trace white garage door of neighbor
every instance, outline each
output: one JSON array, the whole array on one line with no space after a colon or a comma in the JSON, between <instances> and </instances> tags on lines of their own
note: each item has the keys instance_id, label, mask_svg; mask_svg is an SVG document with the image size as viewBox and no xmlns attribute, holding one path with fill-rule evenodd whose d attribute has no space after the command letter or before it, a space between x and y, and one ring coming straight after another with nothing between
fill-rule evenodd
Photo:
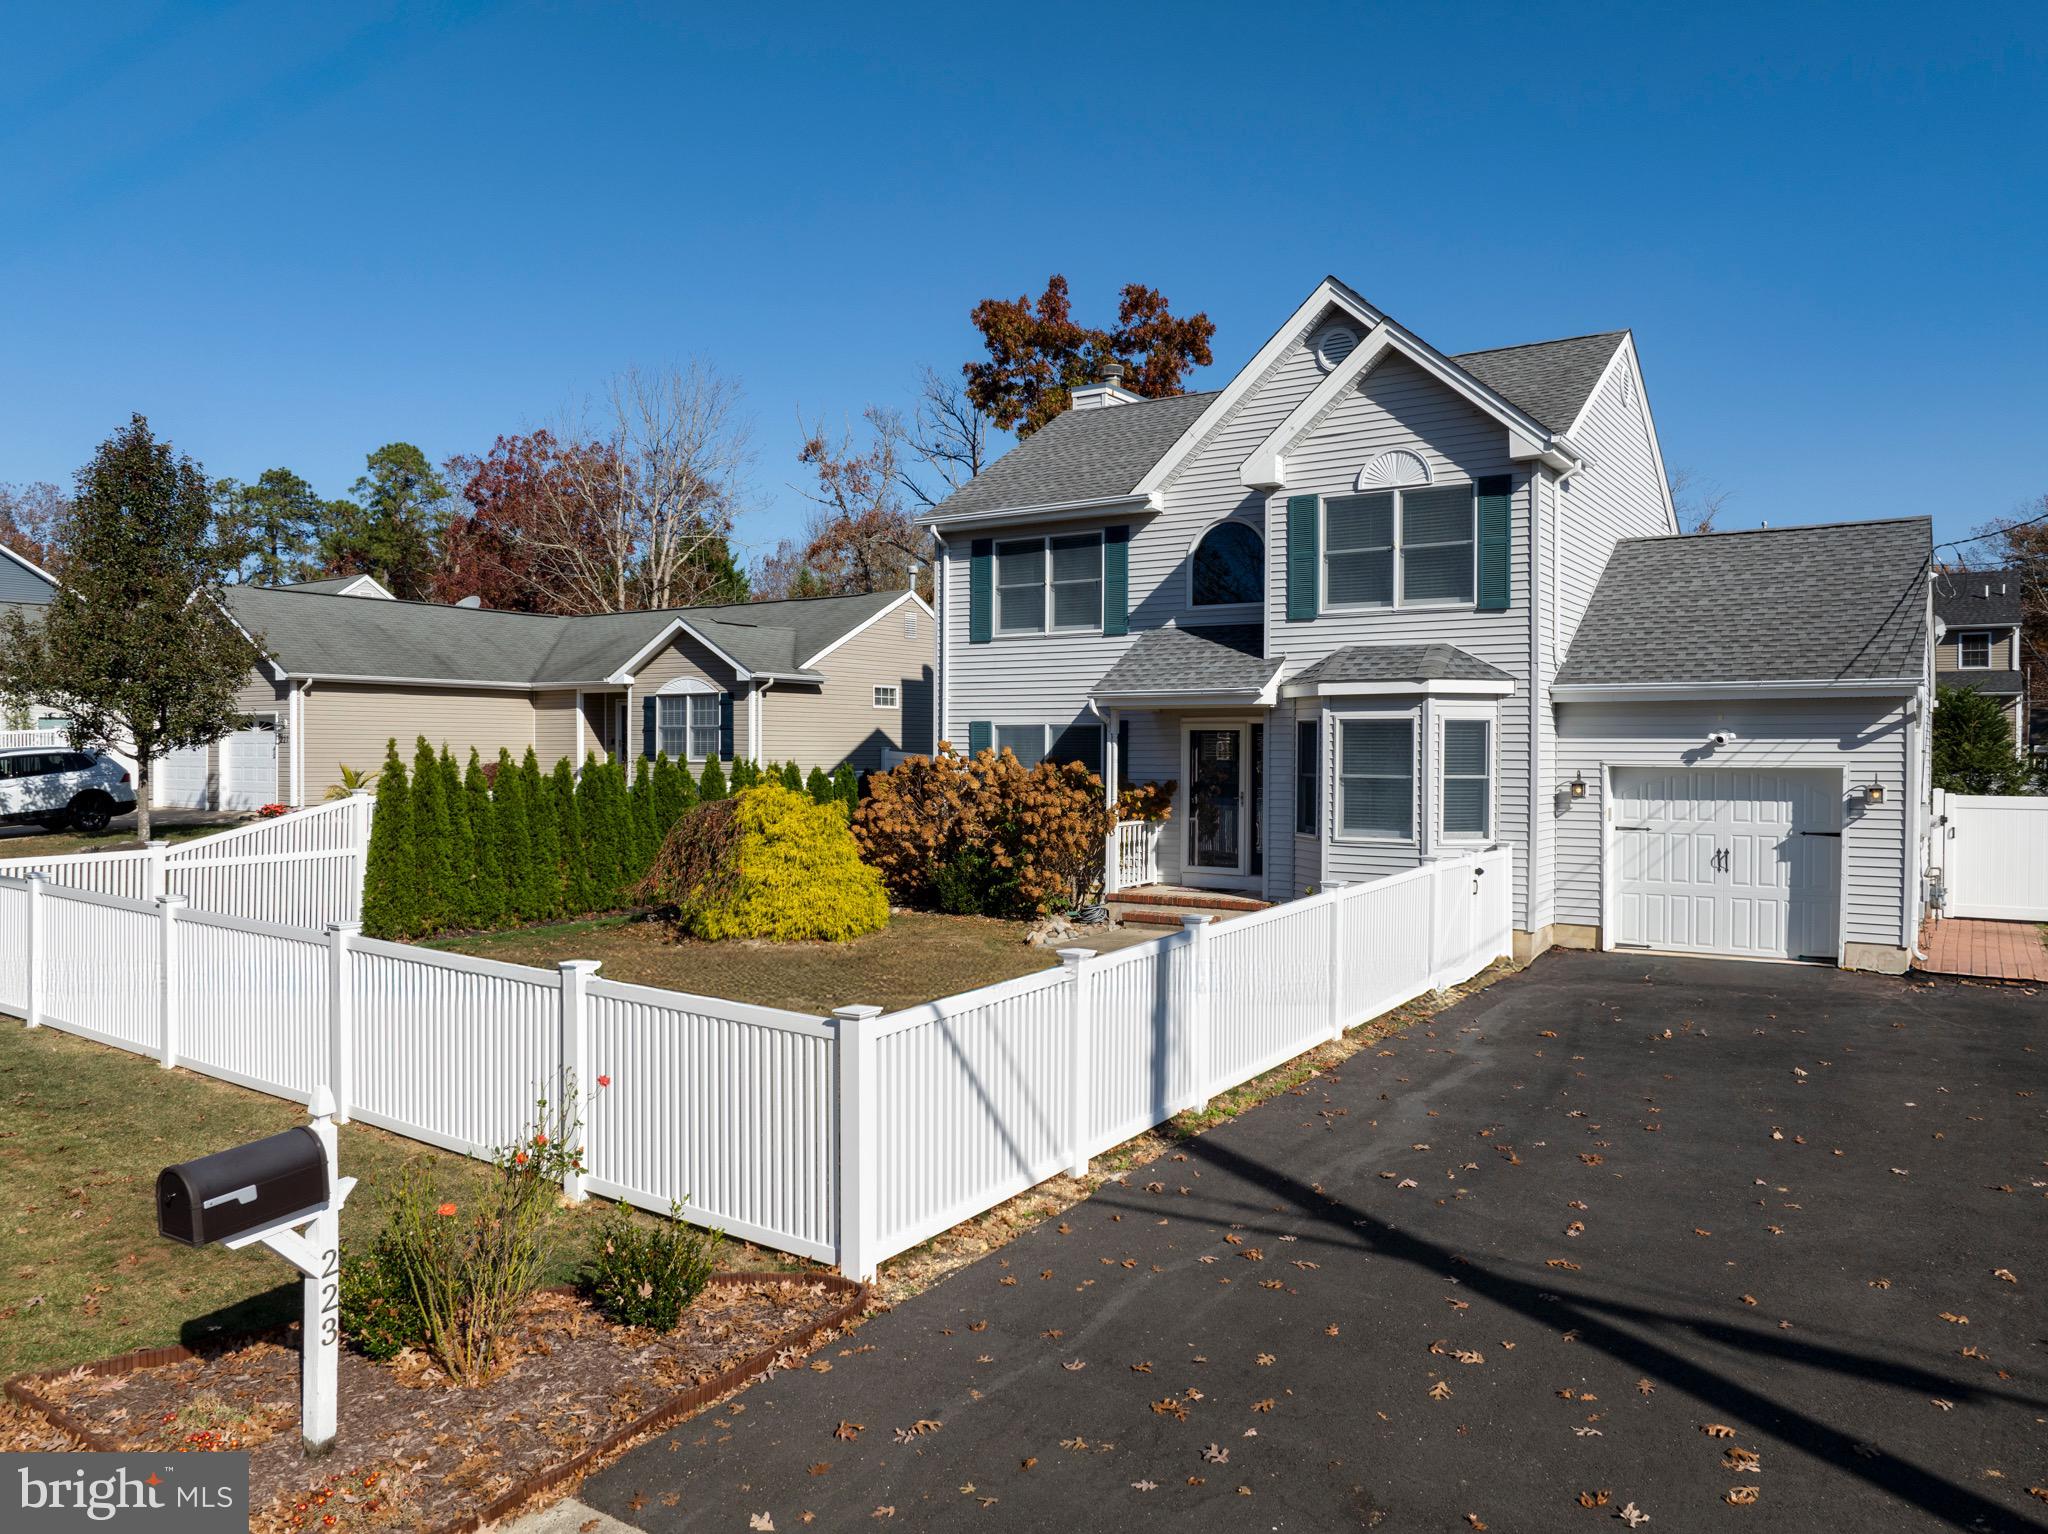
<instances>
[{"instance_id":1,"label":"white garage door of neighbor","mask_svg":"<svg viewBox=\"0 0 2048 1534\"><path fill-rule=\"evenodd\" d=\"M1616 945L1759 958L1835 960L1838 956L1841 853L1841 777L1837 771L1620 768L1612 769L1613 937Z\"/></svg>"},{"instance_id":2,"label":"white garage door of neighbor","mask_svg":"<svg viewBox=\"0 0 2048 1534\"><path fill-rule=\"evenodd\" d=\"M223 738L221 742L221 808L232 810L256 809L278 800L277 751L277 731L274 721L262 720Z\"/></svg>"},{"instance_id":3,"label":"white garage door of neighbor","mask_svg":"<svg viewBox=\"0 0 2048 1534\"><path fill-rule=\"evenodd\" d=\"M154 765L154 805L163 808L205 808L209 806L209 752L207 747L201 746L173 751Z\"/></svg>"}]
</instances>

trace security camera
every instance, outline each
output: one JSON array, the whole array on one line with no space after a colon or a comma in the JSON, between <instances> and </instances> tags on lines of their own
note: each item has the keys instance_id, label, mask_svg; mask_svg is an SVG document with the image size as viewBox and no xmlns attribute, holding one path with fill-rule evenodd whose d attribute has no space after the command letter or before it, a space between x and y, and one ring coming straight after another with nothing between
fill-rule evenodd
<instances>
[{"instance_id":1,"label":"security camera","mask_svg":"<svg viewBox=\"0 0 2048 1534\"><path fill-rule=\"evenodd\" d=\"M1717 747L1728 745L1737 739L1735 732L1726 730L1718 730L1709 733L1708 740L1710 744Z\"/></svg>"}]
</instances>

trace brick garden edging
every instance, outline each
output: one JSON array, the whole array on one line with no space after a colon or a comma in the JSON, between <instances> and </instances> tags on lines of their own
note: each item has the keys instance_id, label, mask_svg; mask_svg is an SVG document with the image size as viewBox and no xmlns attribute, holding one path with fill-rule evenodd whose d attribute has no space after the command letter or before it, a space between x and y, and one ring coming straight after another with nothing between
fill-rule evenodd
<instances>
[{"instance_id":1,"label":"brick garden edging","mask_svg":"<svg viewBox=\"0 0 2048 1534\"><path fill-rule=\"evenodd\" d=\"M819 1286L848 1296L842 1304L801 1329L783 1335L704 1382L673 1397L570 1458L534 1473L473 1514L435 1528L431 1534L468 1534L515 1511L525 1503L575 1477L593 1463L643 1435L659 1431L767 1371L780 1351L804 1348L825 1331L842 1327L861 1313L869 1301L869 1286L832 1273L778 1275L757 1272L714 1274L708 1283L719 1286L750 1286L777 1281ZM181 1345L138 1350L83 1365L58 1366L13 1377L0 1387L8 1398L38 1413L97 1452L124 1452L118 1442L88 1428L35 1388L43 1382L83 1370L92 1375L121 1375L201 1359L280 1334L274 1328L212 1343L204 1353ZM536 1293L575 1294L574 1285L552 1285Z\"/></svg>"}]
</instances>

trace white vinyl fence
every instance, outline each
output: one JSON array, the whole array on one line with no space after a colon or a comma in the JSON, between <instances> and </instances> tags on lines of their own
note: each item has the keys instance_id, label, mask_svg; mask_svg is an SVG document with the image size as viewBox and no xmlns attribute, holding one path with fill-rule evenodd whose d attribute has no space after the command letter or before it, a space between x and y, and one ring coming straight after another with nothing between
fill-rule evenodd
<instances>
[{"instance_id":1,"label":"white vinyl fence","mask_svg":"<svg viewBox=\"0 0 2048 1534\"><path fill-rule=\"evenodd\" d=\"M359 921L374 799L358 795L176 844L157 842L127 851L0 859L0 878L20 879L39 872L54 884L148 902L168 893L182 896L195 910L317 930L330 923Z\"/></svg>"},{"instance_id":2,"label":"white vinyl fence","mask_svg":"<svg viewBox=\"0 0 2048 1534\"><path fill-rule=\"evenodd\" d=\"M1972 796L1935 791L1931 853L1940 872L1944 899L1941 914L1949 917L2048 922L2048 797Z\"/></svg>"},{"instance_id":3,"label":"white vinyl fence","mask_svg":"<svg viewBox=\"0 0 2048 1534\"><path fill-rule=\"evenodd\" d=\"M348 922L319 931L197 910L173 892L151 902L32 878L0 878L0 1011L300 1102L324 1081L349 1117L465 1155L486 1156L529 1128L536 1100L578 1090L587 1172L571 1186L662 1212L683 1201L691 1218L866 1278L881 1261L1404 1000L1467 979L1510 952L1512 853L1497 848L1211 925L1193 917L1184 931L1105 955L1068 949L1059 968L884 1016L874 1006L841 1007L830 1019L608 981L586 960L546 971L366 939Z\"/></svg>"}]
</instances>

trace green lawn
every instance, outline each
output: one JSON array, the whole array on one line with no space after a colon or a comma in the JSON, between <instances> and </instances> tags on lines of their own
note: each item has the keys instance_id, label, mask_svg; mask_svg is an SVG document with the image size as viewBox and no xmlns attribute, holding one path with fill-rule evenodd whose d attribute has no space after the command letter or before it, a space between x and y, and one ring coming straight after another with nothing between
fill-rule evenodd
<instances>
[{"instance_id":1,"label":"green lawn","mask_svg":"<svg viewBox=\"0 0 2048 1534\"><path fill-rule=\"evenodd\" d=\"M131 814L120 818L105 831L91 836L71 831L37 832L31 835L0 835L0 859L55 856L83 852L106 852L137 849L142 846ZM245 823L247 817L237 814L207 820L154 826L153 838L173 843L208 835Z\"/></svg>"},{"instance_id":2,"label":"green lawn","mask_svg":"<svg viewBox=\"0 0 2048 1534\"><path fill-rule=\"evenodd\" d=\"M1027 923L978 918L897 912L885 930L844 944L675 941L666 926L654 920L617 918L537 926L499 933L451 937L425 945L526 965L549 967L568 959L597 959L602 977L821 1015L844 1005L871 1004L894 1010L1051 967L1059 962L1053 951L1026 944ZM1106 928L1075 944L1105 950L1122 947L1159 934L1141 929Z\"/></svg>"},{"instance_id":3,"label":"green lawn","mask_svg":"<svg viewBox=\"0 0 2048 1534\"><path fill-rule=\"evenodd\" d=\"M299 1284L281 1259L260 1250L179 1247L155 1233L154 1183L160 1168L304 1123L303 1108L181 1070L164 1071L148 1059L0 1017L0 1379L31 1369L86 1362L111 1354L255 1329L298 1318ZM478 1187L489 1168L364 1126L348 1125L341 1130L340 1169L361 1181L343 1216L344 1249L367 1240L379 1225L380 1195L409 1163L430 1163L458 1202ZM559 1213L562 1248L548 1282L571 1276L582 1236L607 1205L593 1201ZM731 1246L722 1267L780 1264L777 1256Z\"/></svg>"}]
</instances>

